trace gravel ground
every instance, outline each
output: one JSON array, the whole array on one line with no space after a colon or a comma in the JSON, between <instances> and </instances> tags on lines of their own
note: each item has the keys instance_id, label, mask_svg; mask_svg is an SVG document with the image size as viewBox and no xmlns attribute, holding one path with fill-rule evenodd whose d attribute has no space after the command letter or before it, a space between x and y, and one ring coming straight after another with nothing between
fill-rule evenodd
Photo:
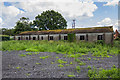
<instances>
[{"instance_id":1,"label":"gravel ground","mask_svg":"<svg viewBox=\"0 0 120 80\"><path fill-rule=\"evenodd\" d=\"M76 66L79 64L73 60L75 59L73 58L64 57L66 56L63 54L59 54L47 52L39 52L39 54L27 55L26 57L22 57L18 55L21 54L25 54L28 52L24 51L3 51L2 54L2 77L5 78L68 78L68 75L75 75L75 78L88 78L87 74L88 70L88 68L87 70L88 65L92 67L95 66L97 68L101 68L101 67L105 69L109 69L114 65L116 65L118 68L118 58L117 56L113 56L109 58L105 58L95 57L91 55L93 54L83 55L84 56L77 58L79 59L85 63L87 64L85 65L80 66L81 70L79 74L76 70ZM68 62L66 63L64 63L62 68L58 67L59 63L57 61L58 59L61 59ZM49 54L49 57L45 59L40 59L40 56L48 56ZM88 58L91 58L91 60L88 60ZM73 64L70 64L70 62L73 62ZM40 64L35 64L37 63L42 63ZM95 58L96 58L96 60L92 59ZM17 67L20 67L18 70ZM56 58L56 56L58 57L60 58Z\"/></svg>"}]
</instances>

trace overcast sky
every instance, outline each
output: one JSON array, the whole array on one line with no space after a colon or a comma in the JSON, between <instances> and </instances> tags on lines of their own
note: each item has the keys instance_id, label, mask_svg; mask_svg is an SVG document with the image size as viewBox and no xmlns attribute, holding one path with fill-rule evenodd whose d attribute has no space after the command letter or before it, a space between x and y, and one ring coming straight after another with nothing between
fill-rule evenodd
<instances>
[{"instance_id":1,"label":"overcast sky","mask_svg":"<svg viewBox=\"0 0 120 80\"><path fill-rule=\"evenodd\" d=\"M72 20L75 19L76 21L76 28L87 27L105 26L112 25L114 26L114 30L118 29L118 1L120 0L25 0L27 1L23 0L19 1L20 0L4 0L0 2L0 27L8 28L12 28L14 27L16 22L22 17L28 17L31 21L34 20L35 16L42 13L44 11L49 10L53 10L57 11L63 15L63 16L67 21L67 28L72 28Z\"/></svg>"}]
</instances>

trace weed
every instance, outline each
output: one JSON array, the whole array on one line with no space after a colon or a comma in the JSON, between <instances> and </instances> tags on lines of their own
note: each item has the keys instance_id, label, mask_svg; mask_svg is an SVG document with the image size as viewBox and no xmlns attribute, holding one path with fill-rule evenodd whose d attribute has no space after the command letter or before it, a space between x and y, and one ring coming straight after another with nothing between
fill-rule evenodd
<instances>
[{"instance_id":1,"label":"weed","mask_svg":"<svg viewBox=\"0 0 120 80\"><path fill-rule=\"evenodd\" d=\"M59 64L59 65L57 66L61 68L65 66L61 64Z\"/></svg>"},{"instance_id":2,"label":"weed","mask_svg":"<svg viewBox=\"0 0 120 80\"><path fill-rule=\"evenodd\" d=\"M68 64L66 64L66 66L71 66Z\"/></svg>"},{"instance_id":3,"label":"weed","mask_svg":"<svg viewBox=\"0 0 120 80\"><path fill-rule=\"evenodd\" d=\"M75 58L75 60L78 64L80 61L80 59Z\"/></svg>"},{"instance_id":4,"label":"weed","mask_svg":"<svg viewBox=\"0 0 120 80\"><path fill-rule=\"evenodd\" d=\"M26 55L32 55L34 53L26 53Z\"/></svg>"},{"instance_id":5,"label":"weed","mask_svg":"<svg viewBox=\"0 0 120 80\"><path fill-rule=\"evenodd\" d=\"M30 76L30 74L28 73L25 75Z\"/></svg>"},{"instance_id":6,"label":"weed","mask_svg":"<svg viewBox=\"0 0 120 80\"><path fill-rule=\"evenodd\" d=\"M74 63L70 62L71 65Z\"/></svg>"},{"instance_id":7,"label":"weed","mask_svg":"<svg viewBox=\"0 0 120 80\"><path fill-rule=\"evenodd\" d=\"M42 56L44 57L40 57L40 59L45 59L49 57L50 56Z\"/></svg>"},{"instance_id":8,"label":"weed","mask_svg":"<svg viewBox=\"0 0 120 80\"><path fill-rule=\"evenodd\" d=\"M16 69L20 69L22 67L17 66L19 67L16 67Z\"/></svg>"},{"instance_id":9,"label":"weed","mask_svg":"<svg viewBox=\"0 0 120 80\"><path fill-rule=\"evenodd\" d=\"M91 69L91 66L88 66L87 69Z\"/></svg>"},{"instance_id":10,"label":"weed","mask_svg":"<svg viewBox=\"0 0 120 80\"><path fill-rule=\"evenodd\" d=\"M92 58L88 58L89 62L91 59Z\"/></svg>"},{"instance_id":11,"label":"weed","mask_svg":"<svg viewBox=\"0 0 120 80\"><path fill-rule=\"evenodd\" d=\"M59 58L57 55L56 58Z\"/></svg>"},{"instance_id":12,"label":"weed","mask_svg":"<svg viewBox=\"0 0 120 80\"><path fill-rule=\"evenodd\" d=\"M37 65L41 65L41 63L36 63Z\"/></svg>"},{"instance_id":13,"label":"weed","mask_svg":"<svg viewBox=\"0 0 120 80\"><path fill-rule=\"evenodd\" d=\"M33 54L37 54L36 55L40 53L36 52Z\"/></svg>"},{"instance_id":14,"label":"weed","mask_svg":"<svg viewBox=\"0 0 120 80\"><path fill-rule=\"evenodd\" d=\"M96 60L96 58L93 58L93 60Z\"/></svg>"},{"instance_id":15,"label":"weed","mask_svg":"<svg viewBox=\"0 0 120 80\"><path fill-rule=\"evenodd\" d=\"M20 57L26 57L26 54L19 54Z\"/></svg>"},{"instance_id":16,"label":"weed","mask_svg":"<svg viewBox=\"0 0 120 80\"><path fill-rule=\"evenodd\" d=\"M75 75L66 75L69 77L75 77Z\"/></svg>"},{"instance_id":17,"label":"weed","mask_svg":"<svg viewBox=\"0 0 120 80\"><path fill-rule=\"evenodd\" d=\"M81 69L80 70L80 66L76 66L76 69L78 73L79 73Z\"/></svg>"},{"instance_id":18,"label":"weed","mask_svg":"<svg viewBox=\"0 0 120 80\"><path fill-rule=\"evenodd\" d=\"M67 62L60 59L58 59L57 62L61 64L63 63L67 63Z\"/></svg>"},{"instance_id":19,"label":"weed","mask_svg":"<svg viewBox=\"0 0 120 80\"><path fill-rule=\"evenodd\" d=\"M83 55L79 54L71 54L69 55L68 56L68 57L75 58L81 57Z\"/></svg>"},{"instance_id":20,"label":"weed","mask_svg":"<svg viewBox=\"0 0 120 80\"><path fill-rule=\"evenodd\" d=\"M54 64L52 61L51 64Z\"/></svg>"},{"instance_id":21,"label":"weed","mask_svg":"<svg viewBox=\"0 0 120 80\"><path fill-rule=\"evenodd\" d=\"M80 66L85 65L87 64L85 63L82 62L78 63Z\"/></svg>"},{"instance_id":22,"label":"weed","mask_svg":"<svg viewBox=\"0 0 120 80\"><path fill-rule=\"evenodd\" d=\"M114 65L111 67L116 68L116 66Z\"/></svg>"}]
</instances>

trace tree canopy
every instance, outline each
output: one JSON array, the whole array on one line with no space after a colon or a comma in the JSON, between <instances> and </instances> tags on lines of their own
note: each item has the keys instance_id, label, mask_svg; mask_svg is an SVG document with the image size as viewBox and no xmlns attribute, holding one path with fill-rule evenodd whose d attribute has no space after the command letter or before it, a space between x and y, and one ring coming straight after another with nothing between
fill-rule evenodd
<instances>
[{"instance_id":1,"label":"tree canopy","mask_svg":"<svg viewBox=\"0 0 120 80\"><path fill-rule=\"evenodd\" d=\"M32 24L33 23L29 22L29 18L23 17L21 18L19 18L21 19L16 22L15 30L15 34L16 32L17 34L23 31L30 31L31 30L31 26Z\"/></svg>"},{"instance_id":2,"label":"tree canopy","mask_svg":"<svg viewBox=\"0 0 120 80\"><path fill-rule=\"evenodd\" d=\"M42 13L41 14L41 15L36 16L34 21L33 22L35 27L36 25L39 29L40 30L50 30L61 29L65 29L67 26L67 22L64 18L60 13L56 12L53 10L48 10Z\"/></svg>"}]
</instances>

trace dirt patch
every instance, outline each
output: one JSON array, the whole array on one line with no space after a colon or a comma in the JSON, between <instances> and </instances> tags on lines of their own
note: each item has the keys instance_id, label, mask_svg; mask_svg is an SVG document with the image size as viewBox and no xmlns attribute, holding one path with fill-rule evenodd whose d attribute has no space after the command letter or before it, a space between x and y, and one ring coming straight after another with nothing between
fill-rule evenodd
<instances>
[{"instance_id":1,"label":"dirt patch","mask_svg":"<svg viewBox=\"0 0 120 80\"><path fill-rule=\"evenodd\" d=\"M76 67L76 66L80 65L75 61L75 58L71 58L67 57L63 54L59 54L46 52L39 52L39 54L37 54L27 55L26 57L22 57L18 55L21 54L25 54L29 52L23 51L3 51L2 54L2 77L5 78L68 78L68 75L75 75L76 78L88 78L87 73L88 71L87 67L89 66L93 67L94 65L97 69L98 68L110 69L113 65L117 65L115 66L118 67L118 56L113 56L109 58L105 58L95 57L91 55L93 54L83 55L84 56L77 58L81 61L86 64L80 66L80 72L77 72ZM60 64L56 61L59 59L66 61L68 63L63 63L61 69L58 65ZM44 56L48 56L48 57L44 59L40 58L42 59L39 58Z\"/></svg>"}]
</instances>

